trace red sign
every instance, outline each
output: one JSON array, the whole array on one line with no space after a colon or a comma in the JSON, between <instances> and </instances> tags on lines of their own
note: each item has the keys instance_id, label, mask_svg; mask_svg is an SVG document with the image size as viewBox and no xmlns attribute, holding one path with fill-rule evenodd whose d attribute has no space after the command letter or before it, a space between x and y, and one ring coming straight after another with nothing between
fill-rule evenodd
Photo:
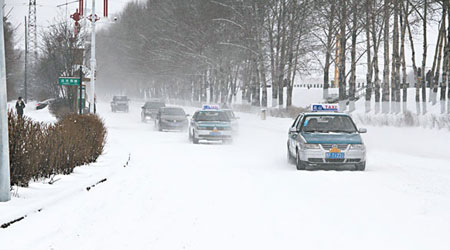
<instances>
[{"instance_id":1,"label":"red sign","mask_svg":"<svg viewBox=\"0 0 450 250\"><path fill-rule=\"evenodd\" d=\"M103 3L104 11L104 17L108 17L108 0L104 0L104 5Z\"/></svg>"}]
</instances>

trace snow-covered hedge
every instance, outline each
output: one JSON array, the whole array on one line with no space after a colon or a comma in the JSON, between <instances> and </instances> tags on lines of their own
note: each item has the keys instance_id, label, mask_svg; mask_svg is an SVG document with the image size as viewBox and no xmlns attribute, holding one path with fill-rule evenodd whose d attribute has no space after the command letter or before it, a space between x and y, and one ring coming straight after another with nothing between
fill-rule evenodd
<instances>
[{"instance_id":1,"label":"snow-covered hedge","mask_svg":"<svg viewBox=\"0 0 450 250\"><path fill-rule=\"evenodd\" d=\"M450 115L437 115L433 114L421 115L417 115L411 112L405 112L407 113L395 114L357 114L353 116L355 122L365 125L380 126L410 127L420 127L429 128L446 129L450 130Z\"/></svg>"},{"instance_id":2,"label":"snow-covered hedge","mask_svg":"<svg viewBox=\"0 0 450 250\"><path fill-rule=\"evenodd\" d=\"M75 167L95 162L102 153L104 148L107 132L103 122L98 116L92 115L67 115L66 117L54 124L47 124L36 122L26 117L22 118L18 118L12 111L8 113L9 130L10 161L11 175L11 185L27 186L30 180L36 180L42 178L49 178L57 174L70 174Z\"/></svg>"}]
</instances>

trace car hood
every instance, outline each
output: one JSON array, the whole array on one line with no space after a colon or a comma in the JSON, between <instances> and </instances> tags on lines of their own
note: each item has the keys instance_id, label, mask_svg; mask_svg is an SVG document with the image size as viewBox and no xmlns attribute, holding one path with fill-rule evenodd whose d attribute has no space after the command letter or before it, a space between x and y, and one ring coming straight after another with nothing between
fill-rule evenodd
<instances>
[{"instance_id":1,"label":"car hood","mask_svg":"<svg viewBox=\"0 0 450 250\"><path fill-rule=\"evenodd\" d=\"M361 144L362 140L360 134L356 133L351 134L325 133L306 133L302 132L301 134L306 141L307 143L322 144Z\"/></svg>"},{"instance_id":2,"label":"car hood","mask_svg":"<svg viewBox=\"0 0 450 250\"><path fill-rule=\"evenodd\" d=\"M170 120L186 120L186 117L185 116L169 115L168 115L161 116L161 119Z\"/></svg>"}]
</instances>

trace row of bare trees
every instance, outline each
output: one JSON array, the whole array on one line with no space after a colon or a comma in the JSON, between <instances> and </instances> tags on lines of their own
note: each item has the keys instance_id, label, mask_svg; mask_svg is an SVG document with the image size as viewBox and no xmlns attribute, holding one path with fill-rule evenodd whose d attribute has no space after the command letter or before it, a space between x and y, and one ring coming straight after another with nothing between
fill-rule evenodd
<instances>
[{"instance_id":1,"label":"row of bare trees","mask_svg":"<svg viewBox=\"0 0 450 250\"><path fill-rule=\"evenodd\" d=\"M150 0L146 4L132 3L127 6L119 19L119 23L103 31L99 36L99 40L102 45L99 49L99 71L105 87L125 88L129 91L147 91L152 96L180 97L196 101L231 102L240 92L243 100L256 106L291 106L294 83L300 72L307 72L311 59L310 53L317 47L312 36L316 16L311 14L317 4L315 1L283 0L262 1L258 0L243 1L235 0L220 1L202 0ZM272 89L270 97L268 86Z\"/></svg>"},{"instance_id":2,"label":"row of bare trees","mask_svg":"<svg viewBox=\"0 0 450 250\"><path fill-rule=\"evenodd\" d=\"M181 98L195 101L232 102L239 92L243 100L256 106L291 107L294 83L301 75L323 72L324 99L328 97L332 81L339 89L339 103L342 109L354 110L356 100L365 98L367 111L400 113L407 110L407 85L416 87L416 109L418 113L427 113L426 87L430 88L428 101L433 105L437 103L438 92L442 111L446 111L447 97L450 93L447 87L449 66L450 24L449 0L247 0L149 0L145 3L131 3L124 9L117 24L111 25L99 34L99 65L100 87L111 92L120 89L129 93L157 97ZM432 66L427 65L427 52L431 46L427 42L429 29L438 24L438 35ZM357 78L361 71L365 72L365 88L360 90L356 86ZM416 49L421 45L423 53L420 67L416 62ZM329 75L334 71L334 80ZM411 53L411 60L406 58ZM382 76L380 70L383 66Z\"/></svg>"}]
</instances>

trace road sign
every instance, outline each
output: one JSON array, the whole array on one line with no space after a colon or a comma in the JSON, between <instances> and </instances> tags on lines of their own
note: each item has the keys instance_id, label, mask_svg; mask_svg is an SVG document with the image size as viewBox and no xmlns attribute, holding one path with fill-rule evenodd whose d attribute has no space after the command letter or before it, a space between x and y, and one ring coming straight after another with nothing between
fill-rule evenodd
<instances>
[{"instance_id":1,"label":"road sign","mask_svg":"<svg viewBox=\"0 0 450 250\"><path fill-rule=\"evenodd\" d=\"M79 86L80 84L80 78L70 77L60 77L58 83L59 81L59 85L72 86Z\"/></svg>"}]
</instances>

